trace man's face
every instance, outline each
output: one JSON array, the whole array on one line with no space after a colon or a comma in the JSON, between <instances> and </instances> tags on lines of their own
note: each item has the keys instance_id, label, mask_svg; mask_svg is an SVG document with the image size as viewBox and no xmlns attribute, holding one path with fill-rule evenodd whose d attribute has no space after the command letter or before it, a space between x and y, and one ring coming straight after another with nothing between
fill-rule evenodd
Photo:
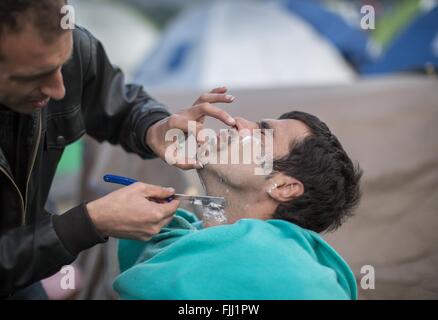
<instances>
[{"instance_id":1,"label":"man's face","mask_svg":"<svg viewBox=\"0 0 438 320\"><path fill-rule=\"evenodd\" d=\"M62 74L61 75L62 66L71 58L73 43L72 32L68 31L55 35L53 39L48 43L41 38L39 31L29 23L26 23L22 30L17 33L4 31L1 37L0 84L0 103L17 112L24 113L30 113L39 108L44 108L51 99L58 100L62 99L65 95L65 89Z\"/></svg>"},{"instance_id":2,"label":"man's face","mask_svg":"<svg viewBox=\"0 0 438 320\"><path fill-rule=\"evenodd\" d=\"M249 148L251 155L251 163L247 164L242 164L243 154L246 144L256 145L260 144L262 152L261 155L266 156L264 149L269 150L268 145L268 141L269 135L264 132L267 129L271 129L272 135L272 155L267 155L268 161L281 158L287 155L290 151L291 142L304 137L309 134L310 130L305 124L300 121L292 119L284 119L280 120L274 119L265 119L258 122L253 122L240 118L235 118L237 123L236 128L239 133L238 138L232 139L228 138L227 144L222 144L222 148L218 144L218 159L224 152L228 153L229 159L234 149L240 151L239 164L232 164L230 160L225 164L207 164L199 173L205 183L210 179L203 179L209 175L215 175L221 179L225 184L247 190L253 189L255 191L261 188L266 180L266 175L256 175L254 170L258 167L263 167L264 161L255 161L260 155L254 153L258 149L254 148ZM256 129L259 129L260 135L258 135Z\"/></svg>"}]
</instances>

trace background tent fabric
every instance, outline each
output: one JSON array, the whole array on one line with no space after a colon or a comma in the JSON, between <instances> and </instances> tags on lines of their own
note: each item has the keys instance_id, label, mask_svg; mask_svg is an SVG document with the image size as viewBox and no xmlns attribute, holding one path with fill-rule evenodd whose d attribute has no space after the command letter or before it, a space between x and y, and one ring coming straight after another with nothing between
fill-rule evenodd
<instances>
[{"instance_id":1,"label":"background tent fabric","mask_svg":"<svg viewBox=\"0 0 438 320\"><path fill-rule=\"evenodd\" d=\"M199 6L183 13L165 32L155 51L146 59L137 75L136 80L148 88L170 89L193 88L209 88L224 84L234 88L271 86L304 85L331 83L349 83L356 75L335 48L302 19L287 12L279 6L261 2L237 1L221 1Z\"/></svg>"},{"instance_id":2,"label":"background tent fabric","mask_svg":"<svg viewBox=\"0 0 438 320\"><path fill-rule=\"evenodd\" d=\"M280 3L283 7L294 15L297 15L303 19L338 49L349 62L357 68L362 65L369 62L371 58L368 48L368 35L364 30L360 29L360 24L353 25L348 21L338 14L329 10L322 1L310 0L285 0Z\"/></svg>"},{"instance_id":3,"label":"background tent fabric","mask_svg":"<svg viewBox=\"0 0 438 320\"><path fill-rule=\"evenodd\" d=\"M110 56L112 63L122 68L129 81L137 69L144 55L148 53L157 42L159 35L159 30L144 16L132 8L120 2L112 2L105 1L103 6L102 1L94 0L69 0L74 7L77 18L75 23L86 27L96 37L103 43L108 55Z\"/></svg>"},{"instance_id":4,"label":"background tent fabric","mask_svg":"<svg viewBox=\"0 0 438 320\"><path fill-rule=\"evenodd\" d=\"M435 6L434 8L416 18L392 43L384 54L376 62L366 65L362 68L361 72L365 74L370 74L413 71L420 71L424 72L427 68L432 66L438 69L438 6Z\"/></svg>"}]
</instances>

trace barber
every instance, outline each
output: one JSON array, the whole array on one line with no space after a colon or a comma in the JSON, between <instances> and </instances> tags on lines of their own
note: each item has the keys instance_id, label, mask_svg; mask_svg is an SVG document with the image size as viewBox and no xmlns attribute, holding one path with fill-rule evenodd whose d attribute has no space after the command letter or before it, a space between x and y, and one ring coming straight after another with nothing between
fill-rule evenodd
<instances>
[{"instance_id":1,"label":"barber","mask_svg":"<svg viewBox=\"0 0 438 320\"><path fill-rule=\"evenodd\" d=\"M61 7L67 3L63 0L1 0L0 5L0 297L7 297L16 291L55 273L64 265L72 263L80 252L105 241L109 237L126 238L142 240L148 239L170 221L178 205L177 199L167 203L155 203L147 198L165 199L173 194L174 189L139 183L118 190L92 202L79 205L61 215L52 215L44 209L56 168L65 146L74 142L86 133L97 140L121 145L127 152L135 153L144 159L156 157L165 158L164 136L169 129L176 128L187 131L188 121L195 120L200 128L206 116L214 117L231 126L235 124L231 115L211 105L217 102L230 102L234 99L226 93L226 88L218 88L200 97L193 106L171 116L163 105L153 99L139 85L126 85L121 71L110 63L101 44L87 30L77 27L73 31L60 28Z\"/></svg>"}]
</instances>

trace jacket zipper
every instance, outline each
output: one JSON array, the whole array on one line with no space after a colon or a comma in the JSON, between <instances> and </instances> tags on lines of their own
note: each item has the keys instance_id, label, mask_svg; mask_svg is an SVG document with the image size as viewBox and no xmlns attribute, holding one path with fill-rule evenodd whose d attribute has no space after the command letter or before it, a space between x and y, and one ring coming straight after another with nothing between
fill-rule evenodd
<instances>
[{"instance_id":1,"label":"jacket zipper","mask_svg":"<svg viewBox=\"0 0 438 320\"><path fill-rule=\"evenodd\" d=\"M39 148L41 137L42 125L42 121L41 110L38 110L38 129L37 142L33 150L32 160L28 174L26 184L24 205L25 205L23 213L22 222L23 220L22 225L25 225L26 221L26 211L27 203L28 187L32 173Z\"/></svg>"},{"instance_id":2,"label":"jacket zipper","mask_svg":"<svg viewBox=\"0 0 438 320\"><path fill-rule=\"evenodd\" d=\"M19 195L21 208L22 220L22 225L25 225L26 221L26 212L27 198L27 194L28 186L33 169L35 160L36 158L36 154L38 151L41 137L42 119L41 115L41 111L39 111L38 115L39 121L38 130L38 134L37 143L33 150L32 160L29 173L28 174L26 185L26 191L25 199L24 201L23 196L20 190L15 182L11 176L0 166L0 170L10 181L16 190L18 195Z\"/></svg>"},{"instance_id":3,"label":"jacket zipper","mask_svg":"<svg viewBox=\"0 0 438 320\"><path fill-rule=\"evenodd\" d=\"M0 171L4 173L5 176L10 180L12 184L15 188L18 194L20 199L21 211L23 217L25 217L25 210L23 197L21 193L21 192L11 176L0 166Z\"/></svg>"}]
</instances>

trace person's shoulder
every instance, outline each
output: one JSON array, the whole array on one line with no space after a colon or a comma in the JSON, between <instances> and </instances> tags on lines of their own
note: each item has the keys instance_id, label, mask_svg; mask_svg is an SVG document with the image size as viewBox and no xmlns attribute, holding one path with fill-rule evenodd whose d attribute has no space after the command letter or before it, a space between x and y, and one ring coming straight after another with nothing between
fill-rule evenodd
<instances>
[{"instance_id":1,"label":"person's shoulder","mask_svg":"<svg viewBox=\"0 0 438 320\"><path fill-rule=\"evenodd\" d=\"M86 29L76 25L72 32L73 36L73 53L72 57L64 67L63 72L74 78L73 74L74 75L84 74L89 67L92 60L92 57L95 45L95 39L91 33ZM82 70L82 72L78 71Z\"/></svg>"},{"instance_id":2,"label":"person's shoulder","mask_svg":"<svg viewBox=\"0 0 438 320\"><path fill-rule=\"evenodd\" d=\"M301 244L307 244L312 245L316 238L321 238L317 234L309 230L301 228L299 226L284 220L273 219L269 220L251 219L242 219L228 227L244 237L242 237L253 245L260 245L265 241L288 240L292 240Z\"/></svg>"},{"instance_id":3,"label":"person's shoulder","mask_svg":"<svg viewBox=\"0 0 438 320\"><path fill-rule=\"evenodd\" d=\"M301 284L303 291L306 286L319 288L319 293L312 294L308 297L343 297L356 299L356 288L354 276L349 266L336 250L317 233L284 220L275 219L267 220L243 219L228 227L233 230L236 236L232 245L235 255L245 255L245 259L240 262L251 267L254 272L260 274L267 268L278 276L269 278L272 283L285 283L294 284L298 288Z\"/></svg>"},{"instance_id":4,"label":"person's shoulder","mask_svg":"<svg viewBox=\"0 0 438 320\"><path fill-rule=\"evenodd\" d=\"M91 41L93 41L95 38L90 31L89 32L86 28L76 25L74 29L73 30L73 39L74 43L78 43L82 45L89 45Z\"/></svg>"}]
</instances>

